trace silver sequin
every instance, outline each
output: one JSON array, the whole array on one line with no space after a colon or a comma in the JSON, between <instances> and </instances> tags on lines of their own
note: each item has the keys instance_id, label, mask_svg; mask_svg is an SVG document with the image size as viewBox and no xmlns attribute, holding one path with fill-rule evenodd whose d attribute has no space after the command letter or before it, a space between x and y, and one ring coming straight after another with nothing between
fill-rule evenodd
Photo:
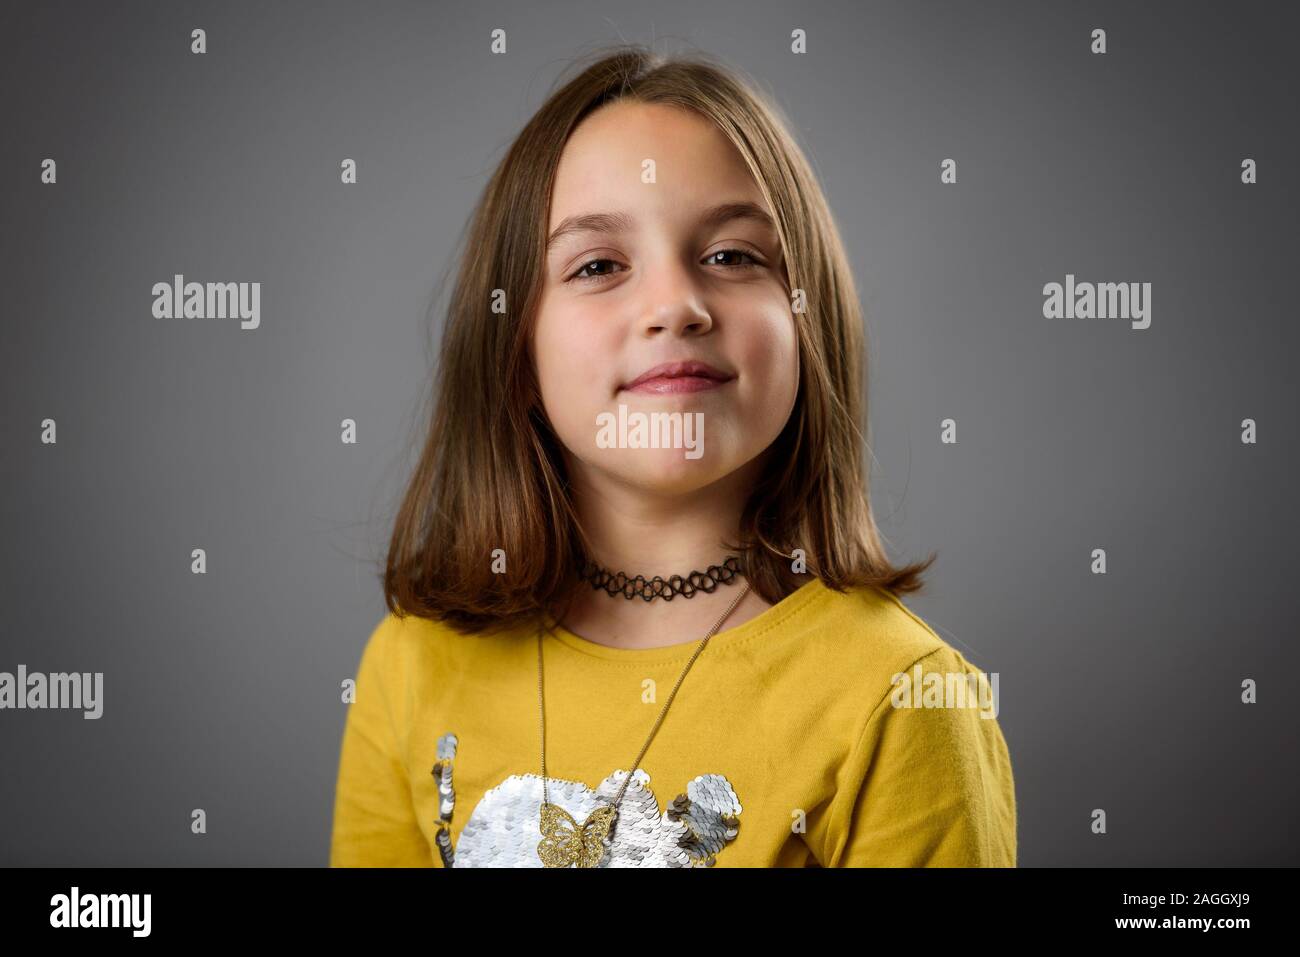
<instances>
[{"instance_id":1,"label":"silver sequin","mask_svg":"<svg viewBox=\"0 0 1300 957\"><path fill-rule=\"evenodd\" d=\"M601 867L674 867L713 866L715 855L737 836L741 806L729 782L719 774L700 775L688 783L686 792L661 813L645 769L637 769L619 804L618 815ZM453 866L460 867L542 867L537 851L543 779L536 774L512 775L486 792L477 804L456 843ZM628 773L617 769L593 791L581 782L547 778L549 799L581 822L599 805L611 802Z\"/></svg>"},{"instance_id":2,"label":"silver sequin","mask_svg":"<svg viewBox=\"0 0 1300 957\"><path fill-rule=\"evenodd\" d=\"M438 759L454 759L458 742L457 736L449 732L441 736L438 741L436 754Z\"/></svg>"},{"instance_id":3,"label":"silver sequin","mask_svg":"<svg viewBox=\"0 0 1300 957\"><path fill-rule=\"evenodd\" d=\"M450 836L450 824L454 808L454 790L452 778L452 766L455 757L458 740L454 734L448 732L440 737L437 743L437 758L431 772L437 784L439 795L439 818L437 822L438 830L435 839L445 867L454 867L454 851Z\"/></svg>"}]
</instances>

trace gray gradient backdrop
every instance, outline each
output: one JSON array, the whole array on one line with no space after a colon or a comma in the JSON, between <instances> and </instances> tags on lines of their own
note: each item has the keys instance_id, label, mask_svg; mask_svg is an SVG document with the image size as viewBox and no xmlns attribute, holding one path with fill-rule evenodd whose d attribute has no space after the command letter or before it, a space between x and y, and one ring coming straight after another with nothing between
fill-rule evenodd
<instances>
[{"instance_id":1,"label":"gray gradient backdrop","mask_svg":"<svg viewBox=\"0 0 1300 957\"><path fill-rule=\"evenodd\" d=\"M869 321L874 502L896 558L940 552L928 593L908 602L979 667L1001 673L1001 721L1015 764L1021 865L1297 864L1296 582L1295 389L1296 18L1292 4L603 2L247 4L5 4L3 10L3 387L2 670L104 671L104 717L88 722L77 712L0 711L0 864L324 865L345 707L338 696L383 608L376 573L423 409L444 271L491 167L572 56L620 38L718 54L755 77L788 113L827 190L852 258ZM178 272L193 280L262 282L262 327L151 317L151 285ZM1070 272L1081 280L1152 282L1152 325L1042 318L1042 285ZM488 55L491 28L508 30L508 55ZM958 418L958 445L939 444L940 420ZM339 184L342 158L359 161L359 185ZM1259 704L1238 702L1243 677L1260 681ZM1241 158L1258 160L1260 183L1239 183ZM1108 550L1109 575L1089 574L1090 551ZM208 575L190 574L191 548L208 549ZM58 186L38 182L43 158L58 159ZM939 163L957 158L959 184L939 184ZM358 445L339 443L342 418L359 422ZM1239 422L1258 420L1259 444L1240 444ZM1109 53L1089 53L1094 26L1108 29ZM809 53L789 53L792 28L808 30ZM58 445L38 441L43 418L58 420ZM207 29L209 53L189 53L193 27ZM1092 835L1089 813L1105 807L1110 833ZM207 809L208 834L190 834L194 807Z\"/></svg>"}]
</instances>

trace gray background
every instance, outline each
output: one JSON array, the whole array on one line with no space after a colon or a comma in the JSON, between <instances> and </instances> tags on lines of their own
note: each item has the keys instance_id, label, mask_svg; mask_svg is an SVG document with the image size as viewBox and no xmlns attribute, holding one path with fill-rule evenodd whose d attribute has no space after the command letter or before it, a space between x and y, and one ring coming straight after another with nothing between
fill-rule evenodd
<instances>
[{"instance_id":1,"label":"gray background","mask_svg":"<svg viewBox=\"0 0 1300 957\"><path fill-rule=\"evenodd\" d=\"M105 672L104 717L89 722L73 711L0 711L0 864L326 864L344 709L338 693L383 609L376 573L420 426L445 269L490 169L572 56L619 38L717 54L754 75L787 112L822 179L851 254L870 325L874 503L898 559L940 551L927 594L908 603L976 664L1001 675L1001 723L1015 763L1021 865L1297 864L1296 592L1295 383L1296 17L1293 4L635 3L602 3L12 4L3 5L3 389L2 670ZM1152 282L1152 328L1136 332L1124 321L1042 319L1042 285L1070 272L1080 280ZM151 318L151 285L178 272L195 281L262 281L262 325ZM1260 681L1259 704L1238 703L1242 677ZM489 30L508 30L508 54L488 55ZM939 444L939 421L958 418L958 445ZM359 161L359 185L339 185L342 158ZM958 159L959 184L939 185L939 162ZM1089 552L1108 549L1109 575L1089 574ZM1259 445L1239 444L1242 418L1259 421ZM1257 159L1260 183L1240 185L1240 159ZM1109 53L1088 52L1092 27L1108 29ZM38 182L43 158L58 159L58 186ZM194 546L208 549L208 575L189 573ZM208 54L189 53L192 27L208 30ZM39 443L42 418L58 420L58 445ZM342 418L358 420L358 445L339 443ZM809 53L789 53L792 28L808 30ZM1107 809L1109 834L1090 833L1092 808ZM207 809L208 834L189 833L193 807Z\"/></svg>"}]
</instances>

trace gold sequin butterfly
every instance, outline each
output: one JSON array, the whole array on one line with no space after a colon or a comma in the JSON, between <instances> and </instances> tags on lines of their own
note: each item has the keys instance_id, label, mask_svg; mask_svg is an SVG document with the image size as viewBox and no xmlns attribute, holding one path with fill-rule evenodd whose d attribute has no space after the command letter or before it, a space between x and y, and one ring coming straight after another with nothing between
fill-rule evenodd
<instances>
[{"instance_id":1,"label":"gold sequin butterfly","mask_svg":"<svg viewBox=\"0 0 1300 957\"><path fill-rule=\"evenodd\" d=\"M597 867L606 850L604 842L614 822L617 809L607 803L595 809L580 826L565 809L545 801L540 808L539 826L542 838L537 847L538 856L546 867Z\"/></svg>"}]
</instances>

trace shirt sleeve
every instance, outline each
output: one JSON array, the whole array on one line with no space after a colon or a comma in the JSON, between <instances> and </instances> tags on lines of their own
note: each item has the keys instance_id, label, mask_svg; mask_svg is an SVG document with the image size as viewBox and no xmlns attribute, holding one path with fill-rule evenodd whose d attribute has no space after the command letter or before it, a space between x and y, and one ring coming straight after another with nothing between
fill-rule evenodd
<instances>
[{"instance_id":1,"label":"shirt sleeve","mask_svg":"<svg viewBox=\"0 0 1300 957\"><path fill-rule=\"evenodd\" d=\"M405 761L402 757L394 714L400 714L391 642L402 621L389 614L375 629L362 653L355 686L355 699L348 707L336 787L330 859L330 867L433 867L432 852L418 825Z\"/></svg>"},{"instance_id":2,"label":"shirt sleeve","mask_svg":"<svg viewBox=\"0 0 1300 957\"><path fill-rule=\"evenodd\" d=\"M921 665L921 690L926 687L925 675L975 675L983 693L985 706L945 707L897 706L898 701L913 702L910 686L905 695L893 685L871 714L847 768L846 782L833 807L827 837L827 866L852 867L890 866L895 867L1014 867L1016 863L1016 804L1009 752L996 717L996 707L988 707L993 684L947 644L916 661L908 670L909 681L915 685L916 666Z\"/></svg>"}]
</instances>

